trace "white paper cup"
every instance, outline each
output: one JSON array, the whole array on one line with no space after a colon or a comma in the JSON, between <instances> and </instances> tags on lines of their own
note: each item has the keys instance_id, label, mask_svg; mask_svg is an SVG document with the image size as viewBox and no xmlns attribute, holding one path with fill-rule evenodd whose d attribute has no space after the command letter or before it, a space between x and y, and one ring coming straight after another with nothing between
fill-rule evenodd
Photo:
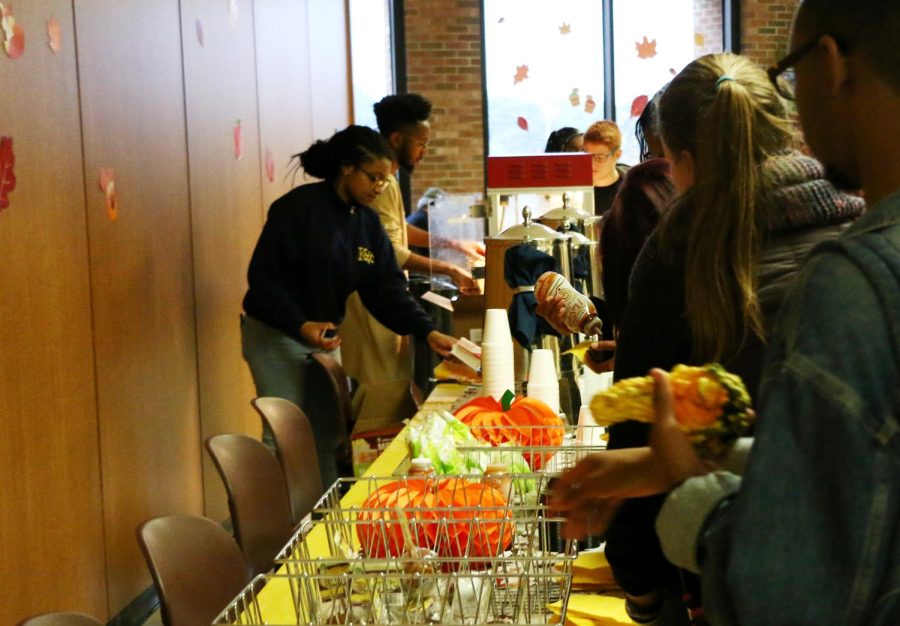
<instances>
[{"instance_id":1,"label":"white paper cup","mask_svg":"<svg viewBox=\"0 0 900 626\"><path fill-rule=\"evenodd\" d=\"M512 344L512 338L509 324L507 311L504 309L486 309L482 335L482 345L494 343L507 343Z\"/></svg>"},{"instance_id":2,"label":"white paper cup","mask_svg":"<svg viewBox=\"0 0 900 626\"><path fill-rule=\"evenodd\" d=\"M558 385L558 378L552 350L548 349L534 349L531 354L529 374L529 384L551 384Z\"/></svg>"}]
</instances>

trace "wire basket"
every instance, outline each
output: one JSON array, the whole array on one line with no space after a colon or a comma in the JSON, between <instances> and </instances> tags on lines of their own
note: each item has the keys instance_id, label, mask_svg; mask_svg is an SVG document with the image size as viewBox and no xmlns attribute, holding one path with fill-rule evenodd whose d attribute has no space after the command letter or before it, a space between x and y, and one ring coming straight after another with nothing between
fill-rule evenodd
<instances>
[{"instance_id":1,"label":"wire basket","mask_svg":"<svg viewBox=\"0 0 900 626\"><path fill-rule=\"evenodd\" d=\"M433 551L443 558L458 558L465 569L491 568L495 557L532 558L548 554L574 555L574 550L558 540L562 519L551 514L543 500L552 478L545 473L508 475L503 477L476 475L445 477L371 477L339 479L323 496L315 507L313 527L320 526L326 541L316 544L314 555L299 533L278 557L283 562L324 556L347 559L359 553L365 558L388 558L400 556L408 543ZM349 486L360 506L349 506L342 502L342 495Z\"/></svg>"},{"instance_id":2,"label":"wire basket","mask_svg":"<svg viewBox=\"0 0 900 626\"><path fill-rule=\"evenodd\" d=\"M557 543L561 519L550 516L546 506L537 502L508 504L491 477L478 475L446 478L399 477L340 479L321 499L314 514L317 519L304 524L276 559L280 575L265 581L266 586L283 585L279 613L273 613L251 585L217 618L216 624L294 624L547 624L552 616L547 604L568 598L576 549L573 541ZM387 486L404 506L376 505ZM355 495L354 499L370 506L346 506L340 499L348 485ZM542 492L546 489L547 475L525 475ZM445 502L472 500L472 506L448 506ZM442 498L420 491L443 489ZM415 506L403 493L418 495Z\"/></svg>"},{"instance_id":3,"label":"wire basket","mask_svg":"<svg viewBox=\"0 0 900 626\"><path fill-rule=\"evenodd\" d=\"M491 463L503 463L514 467L517 455L521 455L533 470L549 474L558 474L572 467L580 460L589 454L606 449L605 427L596 425L578 425L565 424L553 426L479 426L470 428L478 441L491 442L503 442L490 448L474 445L458 445L456 449L464 456L466 463L484 465L489 458Z\"/></svg>"},{"instance_id":4,"label":"wire basket","mask_svg":"<svg viewBox=\"0 0 900 626\"><path fill-rule=\"evenodd\" d=\"M440 624L452 626L479 624L548 624L553 614L546 606L561 599L564 604L572 577L558 571L559 562L548 560L531 562L531 569L522 569L518 562L511 561L494 570L475 572L426 570L413 572L408 561L361 562L345 565L345 571L334 570L318 574L274 575L259 577L225 608L213 623L217 625L280 626L299 624ZM290 588L290 604L274 605L264 597L262 591L279 587Z\"/></svg>"}]
</instances>

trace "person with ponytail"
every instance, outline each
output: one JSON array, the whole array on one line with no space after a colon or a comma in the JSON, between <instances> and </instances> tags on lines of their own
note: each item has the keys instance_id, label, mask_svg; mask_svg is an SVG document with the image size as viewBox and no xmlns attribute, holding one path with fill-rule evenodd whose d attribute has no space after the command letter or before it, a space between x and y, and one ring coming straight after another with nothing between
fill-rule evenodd
<instances>
[{"instance_id":1,"label":"person with ponytail","mask_svg":"<svg viewBox=\"0 0 900 626\"><path fill-rule=\"evenodd\" d=\"M306 174L322 180L297 187L273 203L251 259L248 272L249 287L243 302L242 347L259 396L274 396L289 399L305 411L313 427L323 484L329 485L337 478L336 453L340 432L326 401L307 371L310 354L324 351L339 358L340 337L335 333L344 316L347 297L356 290L367 308L381 323L400 335L412 334L425 341L439 354L447 356L455 340L437 331L430 318L407 291L407 280L397 265L393 249L376 213L369 206L388 184L394 153L382 135L367 127L351 125L325 141L317 141L296 157ZM271 433L263 432L264 441L272 444Z\"/></svg>"},{"instance_id":2,"label":"person with ponytail","mask_svg":"<svg viewBox=\"0 0 900 626\"><path fill-rule=\"evenodd\" d=\"M638 257L630 279L630 294L617 339L614 379L646 375L651 368L671 369L674 365L718 362L742 377L754 398L759 387L766 344L778 309L796 275L800 261L817 242L834 238L864 210L862 199L837 192L825 179L822 164L793 150L793 130L781 100L762 69L744 57L726 53L699 57L676 76L659 99L658 124L677 195ZM685 612L680 605L680 575L663 557L653 525L663 497L626 499L608 527L606 553L616 578L627 594L626 606L635 621L646 623L683 623ZM610 428L609 449L637 448L648 444L649 426L628 421ZM661 616L664 595L678 610ZM603 492L604 480L581 480Z\"/></svg>"}]
</instances>

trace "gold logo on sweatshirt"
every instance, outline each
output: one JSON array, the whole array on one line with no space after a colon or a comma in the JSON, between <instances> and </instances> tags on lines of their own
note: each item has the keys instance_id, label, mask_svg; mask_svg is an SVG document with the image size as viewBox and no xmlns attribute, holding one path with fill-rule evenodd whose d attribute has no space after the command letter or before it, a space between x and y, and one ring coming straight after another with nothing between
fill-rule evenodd
<instances>
[{"instance_id":1,"label":"gold logo on sweatshirt","mask_svg":"<svg viewBox=\"0 0 900 626\"><path fill-rule=\"evenodd\" d=\"M374 254L368 249L363 246L358 247L358 252L357 261L363 262L367 264L374 264Z\"/></svg>"}]
</instances>

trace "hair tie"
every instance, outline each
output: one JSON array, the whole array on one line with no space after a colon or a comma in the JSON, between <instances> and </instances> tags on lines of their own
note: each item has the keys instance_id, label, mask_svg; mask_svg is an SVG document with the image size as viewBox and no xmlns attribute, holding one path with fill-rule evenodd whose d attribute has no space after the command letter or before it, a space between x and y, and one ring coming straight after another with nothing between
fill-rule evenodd
<instances>
[{"instance_id":1,"label":"hair tie","mask_svg":"<svg viewBox=\"0 0 900 626\"><path fill-rule=\"evenodd\" d=\"M733 81L735 80L732 75L726 74L724 74L719 77L715 83L715 86L718 87L722 82L729 81Z\"/></svg>"}]
</instances>

